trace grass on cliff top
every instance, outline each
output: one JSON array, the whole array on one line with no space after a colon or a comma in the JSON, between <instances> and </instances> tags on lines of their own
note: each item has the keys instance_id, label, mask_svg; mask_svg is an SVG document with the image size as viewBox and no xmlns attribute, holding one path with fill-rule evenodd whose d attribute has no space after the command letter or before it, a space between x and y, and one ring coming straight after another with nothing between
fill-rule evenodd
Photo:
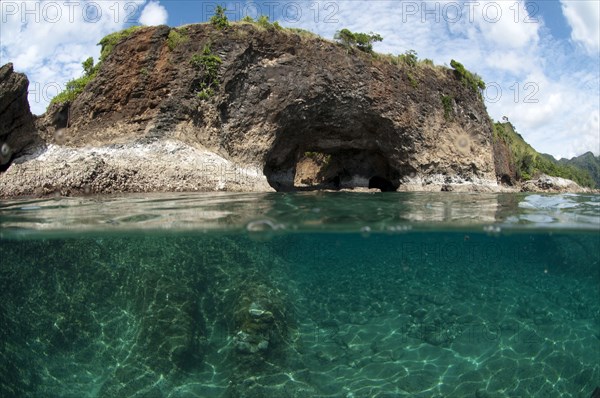
<instances>
[{"instance_id":1,"label":"grass on cliff top","mask_svg":"<svg viewBox=\"0 0 600 398\"><path fill-rule=\"evenodd\" d=\"M114 48L119 42L128 37L136 31L144 27L141 26L132 26L132 27L107 35L97 44L101 46L101 53L100 58L97 64L93 66L93 58L89 58L83 62L84 75L80 77L67 82L64 90L55 96L50 102L49 106L56 103L61 104L74 101L84 90L87 85L94 79L101 65L108 57L112 52Z\"/></svg>"},{"instance_id":2,"label":"grass on cliff top","mask_svg":"<svg viewBox=\"0 0 600 398\"><path fill-rule=\"evenodd\" d=\"M62 104L68 102L73 102L83 91L89 82L92 81L95 76L95 72L93 75L85 75L79 78L68 81L64 90L58 94L50 101L50 105L57 103Z\"/></svg>"},{"instance_id":3,"label":"grass on cliff top","mask_svg":"<svg viewBox=\"0 0 600 398\"><path fill-rule=\"evenodd\" d=\"M583 187L594 187L595 183L587 171L573 166L558 164L540 154L523 139L521 135L517 133L510 122L503 123L497 122L494 126L494 139L503 141L509 148L511 157L510 161L516 169L517 177L522 180L528 180L541 174L546 174L552 176L566 178L574 181Z\"/></svg>"},{"instance_id":4,"label":"grass on cliff top","mask_svg":"<svg viewBox=\"0 0 600 398\"><path fill-rule=\"evenodd\" d=\"M101 53L99 63L102 63L112 52L114 48L117 44L123 40L128 37L136 31L143 28L142 26L133 26L123 30L110 34L101 39L98 45L101 45Z\"/></svg>"},{"instance_id":5,"label":"grass on cliff top","mask_svg":"<svg viewBox=\"0 0 600 398\"><path fill-rule=\"evenodd\" d=\"M221 16L213 21L212 19L200 25L211 25L220 30L234 26L250 25L261 30L267 30L278 31L287 34L294 34L304 39L317 40L333 44L340 44L338 41L330 40L306 29L291 27L283 27L276 21L271 23L268 16L263 15L255 20L251 16L246 16L238 21L229 21L225 24L222 19L227 17ZM407 66L415 70L427 68L436 72L438 72L451 69L444 66L434 64L433 60L429 59L418 59L416 51L412 50L408 50L403 54L396 55L390 54L383 54L372 51L355 51L356 54L361 55L386 62L401 68ZM462 67L457 74L459 78L468 83L472 86L471 82L475 81L475 86L484 84L478 76L466 70L461 64L456 63ZM172 39L170 32L169 39L169 47L175 47L179 44L174 32ZM185 28L191 25L185 25L176 29L181 32L186 35ZM354 49L346 47L349 51ZM222 9L223 12L227 9Z\"/></svg>"}]
</instances>

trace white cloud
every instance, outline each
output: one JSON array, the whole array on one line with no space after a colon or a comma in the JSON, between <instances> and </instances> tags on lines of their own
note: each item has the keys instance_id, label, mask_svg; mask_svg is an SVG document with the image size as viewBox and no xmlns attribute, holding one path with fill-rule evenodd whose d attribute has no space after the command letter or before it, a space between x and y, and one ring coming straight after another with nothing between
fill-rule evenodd
<instances>
[{"instance_id":1,"label":"white cloud","mask_svg":"<svg viewBox=\"0 0 600 398\"><path fill-rule=\"evenodd\" d=\"M567 132L572 136L573 140L568 147L565 154L567 158L572 158L588 151L592 151L597 155L600 150L600 114L595 110L590 110L587 115L587 120L583 119L577 119L579 124L582 120L586 122L582 126L577 125L571 126L571 131Z\"/></svg>"},{"instance_id":2,"label":"white cloud","mask_svg":"<svg viewBox=\"0 0 600 398\"><path fill-rule=\"evenodd\" d=\"M590 54L597 54L600 50L600 3L595 0L573 1L561 0L562 10L564 15L572 29L571 38L575 41L581 43Z\"/></svg>"},{"instance_id":3,"label":"white cloud","mask_svg":"<svg viewBox=\"0 0 600 398\"><path fill-rule=\"evenodd\" d=\"M96 44L107 34L123 29L134 7L139 7L144 4L144 0L103 2L87 0L81 0L77 2L61 2L44 0L21 2L1 2L0 47L0 65L11 61L17 71L26 73L30 81L29 92L29 101L33 113L40 114L44 112L50 100L57 92L58 88L62 89L67 81L80 76L83 71L81 63L91 55L97 62L101 48Z\"/></svg>"},{"instance_id":4,"label":"white cloud","mask_svg":"<svg viewBox=\"0 0 600 398\"><path fill-rule=\"evenodd\" d=\"M144 8L139 19L139 21L142 25L153 26L165 24L167 23L168 15L167 10L161 5L156 1L150 1Z\"/></svg>"},{"instance_id":5,"label":"white cloud","mask_svg":"<svg viewBox=\"0 0 600 398\"><path fill-rule=\"evenodd\" d=\"M504 1L479 1L472 4L469 8L465 5L465 13L468 9L469 14L460 19L458 23L454 24L458 28L464 29L467 36L473 40L482 41L487 47L492 46L497 50L508 50L523 49L536 44L539 39L538 35L539 21L531 20L527 17L527 12L523 1L508 2Z\"/></svg>"},{"instance_id":6,"label":"white cloud","mask_svg":"<svg viewBox=\"0 0 600 398\"><path fill-rule=\"evenodd\" d=\"M574 55L568 45L549 36L542 17L530 19L523 0L502 2L480 1L468 5L454 1L433 2L357 1L336 3L339 8L333 15L339 23L327 23L324 15L331 15L332 11L321 9L317 19L313 2L306 2L302 19L295 25L283 18L279 18L281 25L303 27L331 39L335 31L344 28L361 32L373 31L381 34L385 41L376 44L375 49L380 52L402 53L408 49L415 49L421 58L431 58L438 64L449 64L451 59L456 59L501 90L501 98L496 102L486 101L490 115L497 121L506 115L530 144L540 151L559 156L573 156L589 150L599 154L597 122L599 110L597 89L590 82L598 81L599 62L586 56ZM496 95L491 88L490 96ZM458 13L456 4L461 5Z\"/></svg>"}]
</instances>

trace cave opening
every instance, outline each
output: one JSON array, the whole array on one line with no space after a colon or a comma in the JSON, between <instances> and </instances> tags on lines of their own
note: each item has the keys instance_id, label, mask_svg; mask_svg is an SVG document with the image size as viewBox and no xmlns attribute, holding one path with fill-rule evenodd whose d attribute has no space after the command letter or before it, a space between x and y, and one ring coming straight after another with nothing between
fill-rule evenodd
<instances>
[{"instance_id":1,"label":"cave opening","mask_svg":"<svg viewBox=\"0 0 600 398\"><path fill-rule=\"evenodd\" d=\"M299 146L290 150L283 156L281 152L276 156L270 156L267 160L264 171L270 185L277 191L298 191L355 189L359 188L368 189L378 189L384 192L396 191L399 187L401 174L396 168L391 166L388 157L380 149L348 148L333 148L314 145L316 146Z\"/></svg>"},{"instance_id":2,"label":"cave opening","mask_svg":"<svg viewBox=\"0 0 600 398\"><path fill-rule=\"evenodd\" d=\"M397 190L397 189L391 181L386 178L377 175L375 176L374 176L369 179L368 188L371 189L379 189L383 192L392 192Z\"/></svg>"},{"instance_id":3,"label":"cave opening","mask_svg":"<svg viewBox=\"0 0 600 398\"><path fill-rule=\"evenodd\" d=\"M503 174L501 177L500 181L502 185L509 186L513 186L512 178L508 175L507 174Z\"/></svg>"},{"instance_id":4,"label":"cave opening","mask_svg":"<svg viewBox=\"0 0 600 398\"><path fill-rule=\"evenodd\" d=\"M14 157L14 155L11 155L10 158L6 159L3 159L0 154L0 172L2 172L2 173L7 171L11 165Z\"/></svg>"},{"instance_id":5,"label":"cave opening","mask_svg":"<svg viewBox=\"0 0 600 398\"><path fill-rule=\"evenodd\" d=\"M339 190L341 187L341 179L339 175L336 175L332 180L333 185L336 190Z\"/></svg>"}]
</instances>

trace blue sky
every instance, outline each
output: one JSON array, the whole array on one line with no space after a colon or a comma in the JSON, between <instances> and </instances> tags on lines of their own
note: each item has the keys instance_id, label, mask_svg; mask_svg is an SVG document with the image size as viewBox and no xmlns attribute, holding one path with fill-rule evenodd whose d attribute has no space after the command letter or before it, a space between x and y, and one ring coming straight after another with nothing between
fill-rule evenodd
<instances>
[{"instance_id":1,"label":"blue sky","mask_svg":"<svg viewBox=\"0 0 600 398\"><path fill-rule=\"evenodd\" d=\"M247 15L266 14L284 26L305 28L330 39L338 29L347 28L353 31L380 33L385 39L375 47L377 52L398 54L410 49L416 50L420 58L429 58L441 66L455 59L483 77L488 86L485 96L487 109L495 121L507 116L523 136L538 150L559 157L570 157L589 151L600 154L600 95L598 90L600 71L600 2L595 0L503 1L476 0L468 1L355 0L343 1L300 0L288 1L271 0L249 1L111 0L80 0L70 3L61 0L25 1L2 1L0 11L0 63L13 62L17 70L26 73L31 81L29 98L34 112L39 114L44 111L50 98L70 79L82 73L81 62L89 56L99 56L98 41L107 34L133 24L154 25L165 23L172 26L207 21L216 3L226 6L231 20Z\"/></svg>"}]
</instances>

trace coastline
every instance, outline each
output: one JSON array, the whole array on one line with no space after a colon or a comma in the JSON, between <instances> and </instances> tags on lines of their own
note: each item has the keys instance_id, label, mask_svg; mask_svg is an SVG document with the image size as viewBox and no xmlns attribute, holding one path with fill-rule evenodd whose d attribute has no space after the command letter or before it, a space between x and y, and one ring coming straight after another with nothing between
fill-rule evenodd
<instances>
[{"instance_id":1,"label":"coastline","mask_svg":"<svg viewBox=\"0 0 600 398\"><path fill-rule=\"evenodd\" d=\"M107 195L118 193L183 192L276 192L269 184L262 165L235 163L207 149L191 145L175 139L165 139L147 143L130 143L99 146L73 147L53 144L37 146L14 160L9 168L0 174L0 198L64 196ZM600 191L580 187L571 181L555 177L543 176L535 180L508 186L489 179L464 179L457 176L447 176L440 174L422 174L403 178L397 192L478 192L501 193L507 192L596 193ZM357 186L350 188L341 187L340 191L365 192L379 192L378 189ZM334 191L329 188L321 191Z\"/></svg>"},{"instance_id":2,"label":"coastline","mask_svg":"<svg viewBox=\"0 0 600 398\"><path fill-rule=\"evenodd\" d=\"M205 24L182 28L148 27L122 34L77 96L67 101L51 104L44 115L32 115L27 98L29 80L9 63L0 68L0 198L96 195L144 192L290 192L294 191L507 192L598 192L565 179L544 175L546 169L535 170L535 150L516 156L508 143L519 139L519 146L527 145L510 124L498 126L489 117L480 90L464 83L465 76L473 76L462 67L453 69L420 61L411 66L397 59L346 48L313 35L302 35L296 32L263 29L252 24L240 24L224 31ZM194 62L206 50L219 60L211 95L200 95L199 88L206 71ZM185 34L188 40L171 47L170 36ZM523 176L535 176L536 180L522 181Z\"/></svg>"}]
</instances>

